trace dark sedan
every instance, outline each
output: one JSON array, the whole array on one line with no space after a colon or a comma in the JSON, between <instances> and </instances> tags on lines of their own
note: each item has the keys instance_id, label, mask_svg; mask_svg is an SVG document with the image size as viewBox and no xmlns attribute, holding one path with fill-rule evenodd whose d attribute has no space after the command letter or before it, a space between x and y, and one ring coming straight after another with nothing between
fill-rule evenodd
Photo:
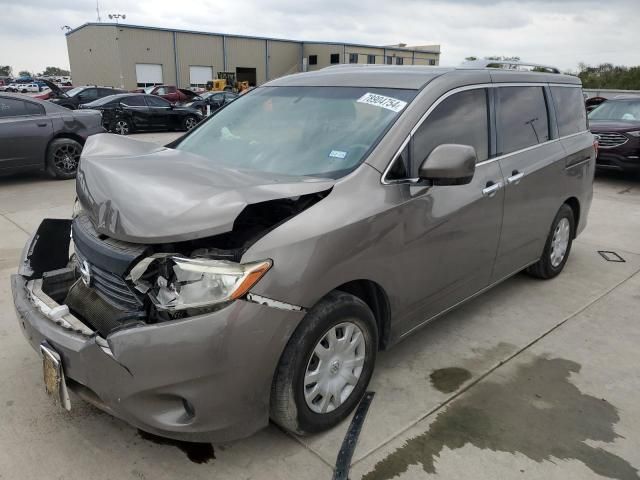
<instances>
[{"instance_id":1,"label":"dark sedan","mask_svg":"<svg viewBox=\"0 0 640 480\"><path fill-rule=\"evenodd\" d=\"M200 109L206 116L208 105L210 108L210 113L212 113L229 103L238 98L238 94L231 92L220 92L217 91L213 92L207 92L197 97L193 100L182 104L184 106Z\"/></svg>"},{"instance_id":2,"label":"dark sedan","mask_svg":"<svg viewBox=\"0 0 640 480\"><path fill-rule=\"evenodd\" d=\"M167 130L173 130L178 129L189 130L197 125L204 118L200 110L182 106L176 106L164 99L154 95L126 93L126 94L112 95L81 106L81 109L90 109L99 110L102 114L105 128L118 134L125 135L134 131Z\"/></svg>"},{"instance_id":3,"label":"dark sedan","mask_svg":"<svg viewBox=\"0 0 640 480\"><path fill-rule=\"evenodd\" d=\"M75 177L83 145L88 136L104 132L99 112L91 111L72 111L47 101L43 101L19 94L0 94L0 175L18 171L44 168L51 176L61 179L67 179Z\"/></svg>"},{"instance_id":4,"label":"dark sedan","mask_svg":"<svg viewBox=\"0 0 640 480\"><path fill-rule=\"evenodd\" d=\"M79 108L83 105L108 96L120 93L124 93L126 91L109 87L87 86L73 88L66 91L57 86L51 87L51 83L47 82L51 89L51 93L49 99L52 102L70 109L75 109Z\"/></svg>"},{"instance_id":5,"label":"dark sedan","mask_svg":"<svg viewBox=\"0 0 640 480\"><path fill-rule=\"evenodd\" d=\"M589 120L591 132L599 137L599 150L596 163L597 167L640 173L640 97L608 99L589 114Z\"/></svg>"}]
</instances>

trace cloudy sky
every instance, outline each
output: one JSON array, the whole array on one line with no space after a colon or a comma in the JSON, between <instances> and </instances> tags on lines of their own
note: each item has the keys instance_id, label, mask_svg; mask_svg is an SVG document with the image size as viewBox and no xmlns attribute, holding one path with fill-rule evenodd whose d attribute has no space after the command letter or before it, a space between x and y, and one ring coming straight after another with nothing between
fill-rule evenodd
<instances>
[{"instance_id":1,"label":"cloudy sky","mask_svg":"<svg viewBox=\"0 0 640 480\"><path fill-rule=\"evenodd\" d=\"M231 1L210 0L99 0L103 21L108 21L107 14L117 12L127 14L125 23L186 29L298 39L340 41L383 45L403 42L412 45L437 43L442 45L441 65L457 65L467 56L516 55L529 61L556 65L566 70L575 70L579 62L594 64L605 62L628 65L640 65L640 0L454 0L442 1L420 0L248 0ZM0 65L12 65L15 73L20 70L40 71L47 65L69 67L66 43L61 27L67 25L73 28L97 18L95 0L0 0Z\"/></svg>"}]
</instances>

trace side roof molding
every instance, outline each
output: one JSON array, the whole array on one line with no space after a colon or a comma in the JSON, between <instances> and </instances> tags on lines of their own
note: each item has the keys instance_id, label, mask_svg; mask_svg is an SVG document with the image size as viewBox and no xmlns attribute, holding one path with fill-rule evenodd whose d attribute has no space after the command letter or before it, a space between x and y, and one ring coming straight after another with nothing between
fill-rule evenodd
<instances>
[{"instance_id":1,"label":"side roof molding","mask_svg":"<svg viewBox=\"0 0 640 480\"><path fill-rule=\"evenodd\" d=\"M560 70L556 67L552 66L521 61L511 60L486 60L476 60L464 62L460 68L470 68L474 69L483 68L494 68L512 70L519 70L521 71L528 67L535 71L547 73L561 74Z\"/></svg>"}]
</instances>

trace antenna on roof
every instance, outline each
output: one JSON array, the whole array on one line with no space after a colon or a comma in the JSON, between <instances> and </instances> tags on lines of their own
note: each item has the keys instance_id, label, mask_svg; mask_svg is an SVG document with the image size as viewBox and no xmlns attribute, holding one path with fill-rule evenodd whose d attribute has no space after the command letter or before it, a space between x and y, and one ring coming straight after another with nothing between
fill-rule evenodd
<instances>
[{"instance_id":1,"label":"antenna on roof","mask_svg":"<svg viewBox=\"0 0 640 480\"><path fill-rule=\"evenodd\" d=\"M461 66L463 68L477 69L484 68L491 68L511 70L518 70L520 71L524 70L549 73L560 74L560 70L556 67L517 60L495 60L484 59L480 60L474 60L463 62Z\"/></svg>"}]
</instances>

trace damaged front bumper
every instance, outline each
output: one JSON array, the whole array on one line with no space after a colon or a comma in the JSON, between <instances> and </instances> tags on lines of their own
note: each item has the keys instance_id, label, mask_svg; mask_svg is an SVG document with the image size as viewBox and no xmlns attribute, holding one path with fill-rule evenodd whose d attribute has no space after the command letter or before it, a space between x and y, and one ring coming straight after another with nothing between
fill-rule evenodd
<instances>
[{"instance_id":1,"label":"damaged front bumper","mask_svg":"<svg viewBox=\"0 0 640 480\"><path fill-rule=\"evenodd\" d=\"M69 390L102 409L144 431L181 440L217 442L228 441L248 436L268 424L271 381L281 353L304 312L244 299L237 300L215 312L157 324L141 325L113 332L104 338L73 315L65 305L61 305L43 291L41 274L32 268L30 258L36 242L51 243L40 231L25 249L19 274L13 275L11 281L15 307L23 333L35 350L39 351L42 344L48 345L59 354ZM59 254L69 247L62 248L58 244Z\"/></svg>"}]
</instances>

